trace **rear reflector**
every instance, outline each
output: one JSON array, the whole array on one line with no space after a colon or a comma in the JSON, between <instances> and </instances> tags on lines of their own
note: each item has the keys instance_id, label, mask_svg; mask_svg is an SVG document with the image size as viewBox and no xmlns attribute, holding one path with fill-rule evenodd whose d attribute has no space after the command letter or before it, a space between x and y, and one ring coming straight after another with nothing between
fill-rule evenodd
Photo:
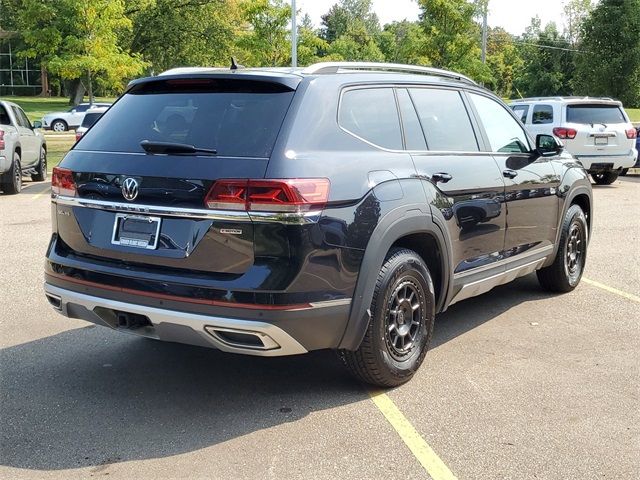
<instances>
[{"instance_id":1,"label":"rear reflector","mask_svg":"<svg viewBox=\"0 0 640 480\"><path fill-rule=\"evenodd\" d=\"M68 169L59 167L54 167L52 174L51 187L53 194L68 196L76 196L76 187L72 171Z\"/></svg>"},{"instance_id":2,"label":"rear reflector","mask_svg":"<svg viewBox=\"0 0 640 480\"><path fill-rule=\"evenodd\" d=\"M561 139L573 139L575 138L577 134L577 130L571 128L557 127L553 129L553 134L557 137Z\"/></svg>"},{"instance_id":3,"label":"rear reflector","mask_svg":"<svg viewBox=\"0 0 640 480\"><path fill-rule=\"evenodd\" d=\"M631 128L627 130L626 131L626 135L628 139L636 139L638 134L635 128Z\"/></svg>"},{"instance_id":4,"label":"rear reflector","mask_svg":"<svg viewBox=\"0 0 640 480\"><path fill-rule=\"evenodd\" d=\"M270 180L219 180L214 183L205 199L205 205L211 209L281 212L301 212L323 208L328 200L330 185L329 179L282 179Z\"/></svg>"}]
</instances>

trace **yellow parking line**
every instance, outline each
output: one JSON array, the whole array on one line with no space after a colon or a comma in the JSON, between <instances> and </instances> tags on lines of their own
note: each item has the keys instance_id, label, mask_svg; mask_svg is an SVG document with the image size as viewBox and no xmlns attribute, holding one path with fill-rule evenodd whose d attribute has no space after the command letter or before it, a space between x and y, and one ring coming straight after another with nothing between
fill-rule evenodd
<instances>
[{"instance_id":1,"label":"yellow parking line","mask_svg":"<svg viewBox=\"0 0 640 480\"><path fill-rule=\"evenodd\" d=\"M620 296L633 301L640 303L640 297L617 289L584 277L581 280L590 285Z\"/></svg>"},{"instance_id":2,"label":"yellow parking line","mask_svg":"<svg viewBox=\"0 0 640 480\"><path fill-rule=\"evenodd\" d=\"M411 451L415 457L420 463L433 480L456 480L455 476L426 442L402 413L391 399L385 393L378 391L368 391L369 395L375 404Z\"/></svg>"},{"instance_id":3,"label":"yellow parking line","mask_svg":"<svg viewBox=\"0 0 640 480\"><path fill-rule=\"evenodd\" d=\"M43 196L43 195L47 195L51 192L48 189L44 191L43 191L32 196L31 199L34 200L39 198Z\"/></svg>"}]
</instances>

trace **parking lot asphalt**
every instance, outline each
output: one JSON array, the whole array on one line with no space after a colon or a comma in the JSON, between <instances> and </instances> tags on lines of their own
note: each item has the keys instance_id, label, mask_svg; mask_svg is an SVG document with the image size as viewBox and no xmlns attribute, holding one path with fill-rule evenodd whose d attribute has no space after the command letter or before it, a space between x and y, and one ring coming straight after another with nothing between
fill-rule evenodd
<instances>
[{"instance_id":1,"label":"parking lot asphalt","mask_svg":"<svg viewBox=\"0 0 640 480\"><path fill-rule=\"evenodd\" d=\"M594 225L584 282L572 293L560 296L543 293L533 275L456 305L438 317L432 347L422 368L410 383L386 393L385 399L404 416L404 422L389 420L367 389L353 381L330 352L271 359L238 356L195 347L161 343L122 334L60 316L49 307L42 294L42 266L50 232L48 184L30 184L18 195L0 197L0 478L278 478L413 479L430 477L421 461L419 442L432 450L453 475L432 472L433 478L486 479L636 479L640 477L640 271L637 252L640 233L640 177L623 177L610 187L594 187Z\"/></svg>"}]
</instances>

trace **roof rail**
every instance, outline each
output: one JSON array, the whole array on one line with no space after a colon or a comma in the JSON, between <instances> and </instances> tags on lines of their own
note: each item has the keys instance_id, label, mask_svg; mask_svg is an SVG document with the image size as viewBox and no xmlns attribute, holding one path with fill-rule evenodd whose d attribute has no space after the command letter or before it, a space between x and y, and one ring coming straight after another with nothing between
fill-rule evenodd
<instances>
[{"instance_id":1,"label":"roof rail","mask_svg":"<svg viewBox=\"0 0 640 480\"><path fill-rule=\"evenodd\" d=\"M541 101L554 101L577 100L590 100L613 101L617 101L609 97L601 97L579 96L548 96L546 97L532 97L516 99L510 100L513 102L518 102Z\"/></svg>"},{"instance_id":2,"label":"roof rail","mask_svg":"<svg viewBox=\"0 0 640 480\"><path fill-rule=\"evenodd\" d=\"M453 79L473 84L477 83L471 79L461 74L440 69L429 67L390 63L364 62L322 62L311 65L302 70L302 74L333 74L343 72L368 71L372 73L384 71L385 72L394 72L411 73L436 76Z\"/></svg>"}]
</instances>

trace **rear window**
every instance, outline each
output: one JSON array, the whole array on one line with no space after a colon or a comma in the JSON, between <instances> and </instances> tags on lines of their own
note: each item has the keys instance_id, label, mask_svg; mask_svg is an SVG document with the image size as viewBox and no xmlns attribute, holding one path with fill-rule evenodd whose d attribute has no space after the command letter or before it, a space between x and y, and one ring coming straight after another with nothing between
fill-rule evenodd
<instances>
[{"instance_id":1,"label":"rear window","mask_svg":"<svg viewBox=\"0 0 640 480\"><path fill-rule=\"evenodd\" d=\"M144 140L188 144L196 147L217 150L218 156L269 158L294 93L286 87L264 82L217 79L169 80L144 84L125 95L104 114L101 120L81 139L76 148L83 150L125 152L145 152L139 143Z\"/></svg>"},{"instance_id":2,"label":"rear window","mask_svg":"<svg viewBox=\"0 0 640 480\"><path fill-rule=\"evenodd\" d=\"M627 121L620 107L616 105L600 105L594 104L590 105L571 105L567 106L567 122L571 123L586 124L607 124L626 123Z\"/></svg>"},{"instance_id":3,"label":"rear window","mask_svg":"<svg viewBox=\"0 0 640 480\"><path fill-rule=\"evenodd\" d=\"M0 125L11 125L10 117L4 107L5 106L0 105Z\"/></svg>"},{"instance_id":4,"label":"rear window","mask_svg":"<svg viewBox=\"0 0 640 480\"><path fill-rule=\"evenodd\" d=\"M98 119L103 114L101 113L87 113L84 118L81 126L87 128L91 127Z\"/></svg>"}]
</instances>

